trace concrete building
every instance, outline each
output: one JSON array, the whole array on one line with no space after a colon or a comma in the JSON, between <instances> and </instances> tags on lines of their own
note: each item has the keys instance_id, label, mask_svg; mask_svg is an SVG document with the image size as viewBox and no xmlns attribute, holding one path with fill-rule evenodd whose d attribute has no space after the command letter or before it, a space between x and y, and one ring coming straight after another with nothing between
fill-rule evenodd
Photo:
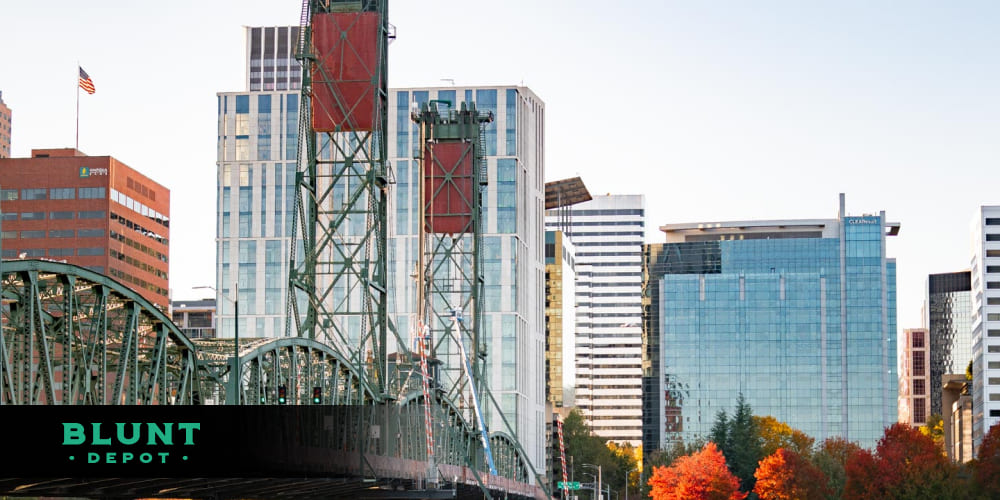
<instances>
[{"instance_id":1,"label":"concrete building","mask_svg":"<svg viewBox=\"0 0 1000 500\"><path fill-rule=\"evenodd\" d=\"M973 457L972 448L972 431L973 427L972 414L972 399L968 392L970 384L965 375L950 374L943 377L942 390L942 399L945 412L943 423L945 439L945 449L950 460L954 462L963 463L970 461Z\"/></svg>"},{"instance_id":2,"label":"concrete building","mask_svg":"<svg viewBox=\"0 0 1000 500\"><path fill-rule=\"evenodd\" d=\"M660 449L677 440L688 442L707 436L719 410L732 413L740 393L757 415L771 415L819 441L835 435L872 448L888 426L897 421L896 262L885 254L886 237L898 234L899 224L887 221L885 212L848 217L842 194L836 218L670 224L662 226L667 243L644 246L644 345L643 378L644 450Z\"/></svg>"},{"instance_id":3,"label":"concrete building","mask_svg":"<svg viewBox=\"0 0 1000 500\"><path fill-rule=\"evenodd\" d=\"M170 193L168 189L111 156L88 156L73 148L33 150L30 158L0 159L0 210L2 214L3 259L24 258L57 260L84 267L113 278L131 288L164 310L168 309L169 230Z\"/></svg>"},{"instance_id":4,"label":"concrete building","mask_svg":"<svg viewBox=\"0 0 1000 500\"><path fill-rule=\"evenodd\" d=\"M246 45L246 61L248 89L253 92L263 91L265 92L295 90L301 88L301 66L295 56L299 41L299 26L282 26L278 27L245 27Z\"/></svg>"},{"instance_id":5,"label":"concrete building","mask_svg":"<svg viewBox=\"0 0 1000 500\"><path fill-rule=\"evenodd\" d=\"M545 282L544 235L544 102L528 88L516 86L456 87L434 88L398 88L389 90L388 128L386 138L389 159L395 184L389 200L388 288L394 292L389 299L389 314L401 336L411 336L415 320L416 284L413 277L417 260L417 235L419 219L419 168L415 159L420 149L419 127L410 118L411 105L419 106L432 100L446 101L457 109L461 102L475 102L478 112L494 112L495 120L487 124L483 135L488 184L483 195L482 265L484 278L483 333L487 343L486 371L491 390L536 469L545 471L545 343L544 288ZM507 430L493 408L483 408L489 425L492 430Z\"/></svg>"},{"instance_id":6,"label":"concrete building","mask_svg":"<svg viewBox=\"0 0 1000 500\"><path fill-rule=\"evenodd\" d=\"M645 232L645 201L642 195L609 195L594 195L592 200L577 204L564 210L550 210L546 217L547 228L564 230L576 248L577 281L576 352L576 405L586 417L595 434L610 440L639 446L642 435L642 341L641 328L642 248Z\"/></svg>"},{"instance_id":7,"label":"concrete building","mask_svg":"<svg viewBox=\"0 0 1000 500\"><path fill-rule=\"evenodd\" d=\"M973 446L976 454L986 433L994 425L1000 422L1000 206L982 206L977 209L972 222L971 294L972 298L972 388L971 392L973 403Z\"/></svg>"},{"instance_id":8,"label":"concrete building","mask_svg":"<svg viewBox=\"0 0 1000 500\"><path fill-rule=\"evenodd\" d=\"M215 338L215 321L216 303L214 299L200 299L197 300L171 301L171 316L172 320L188 338Z\"/></svg>"},{"instance_id":9,"label":"concrete building","mask_svg":"<svg viewBox=\"0 0 1000 500\"><path fill-rule=\"evenodd\" d=\"M940 398L941 387L932 386L929 367L931 355L927 328L905 329L901 338L902 346L900 354L899 371L898 416L899 422L905 423L915 426L925 425L931 413L930 393L938 393Z\"/></svg>"},{"instance_id":10,"label":"concrete building","mask_svg":"<svg viewBox=\"0 0 1000 500\"><path fill-rule=\"evenodd\" d=\"M0 91L0 159L9 158L11 155L12 115L11 110L4 102L2 96L2 91Z\"/></svg>"}]
</instances>

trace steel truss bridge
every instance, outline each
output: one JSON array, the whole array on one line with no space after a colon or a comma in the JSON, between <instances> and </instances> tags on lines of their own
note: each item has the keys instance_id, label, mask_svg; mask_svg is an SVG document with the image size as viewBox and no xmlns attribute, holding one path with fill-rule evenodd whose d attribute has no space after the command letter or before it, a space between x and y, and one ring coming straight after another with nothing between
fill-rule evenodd
<instances>
[{"instance_id":1,"label":"steel truss bridge","mask_svg":"<svg viewBox=\"0 0 1000 500\"><path fill-rule=\"evenodd\" d=\"M468 409L455 406L440 388L433 392L434 454L439 482L428 483L423 393L411 362L395 362L391 396L373 389L363 370L328 345L308 338L243 339L237 360L233 354L234 344L227 339L189 340L163 312L134 291L108 277L74 265L42 260L2 261L2 329L0 333L0 405L224 405L235 401L231 376L237 363L241 367L238 388L243 405L277 405L280 386L289 405L313 404L314 388L320 388L322 404L396 408L395 421L383 422L377 433L397 439L371 439L377 432L366 428L336 444L337 450L358 455L355 467L330 471L329 476L304 479L247 477L208 478L61 478L59 471L40 471L45 478L0 478L0 494L15 496L249 498L542 498L545 493L528 478L533 471L512 435L494 431L489 438L497 475L488 472L480 433L470 421ZM5 422L7 432L17 432L16 422Z\"/></svg>"}]
</instances>

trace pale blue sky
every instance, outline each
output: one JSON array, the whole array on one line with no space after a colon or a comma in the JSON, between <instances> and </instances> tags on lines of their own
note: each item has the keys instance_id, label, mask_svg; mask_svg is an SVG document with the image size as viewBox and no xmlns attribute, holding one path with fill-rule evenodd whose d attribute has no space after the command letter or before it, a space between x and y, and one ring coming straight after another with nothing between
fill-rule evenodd
<instances>
[{"instance_id":1,"label":"pale blue sky","mask_svg":"<svg viewBox=\"0 0 1000 500\"><path fill-rule=\"evenodd\" d=\"M442 85L450 78L460 85L525 84L546 101L546 177L548 181L580 174L593 193L646 194L649 243L663 241L656 227L668 223L766 218L824 218L836 215L838 192L846 193L849 214L884 211L903 226L899 237L889 239L889 255L899 259L899 328L918 326L926 274L967 269L970 256L969 224L978 204L1000 204L1000 71L998 65L1000 3L992 1L650 1L618 2L578 1L390 0L390 20L399 35L390 46L390 87ZM77 60L92 75L98 93L81 96L80 147L86 154L114 156L172 189L171 284L175 298L199 297L190 287L214 284L216 92L244 90L243 26L297 24L301 4L294 1L176 1L154 5L147 2L93 0L86 2L9 2L0 9L0 91L14 115L13 156L27 156L31 148L73 146Z\"/></svg>"}]
</instances>

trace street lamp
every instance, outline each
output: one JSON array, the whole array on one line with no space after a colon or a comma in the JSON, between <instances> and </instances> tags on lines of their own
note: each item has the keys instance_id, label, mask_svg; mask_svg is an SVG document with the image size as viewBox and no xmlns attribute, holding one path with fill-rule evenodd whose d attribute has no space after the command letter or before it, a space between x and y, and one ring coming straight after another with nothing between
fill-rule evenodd
<instances>
[{"instance_id":1,"label":"street lamp","mask_svg":"<svg viewBox=\"0 0 1000 500\"><path fill-rule=\"evenodd\" d=\"M632 471L635 471L639 469L637 468L629 468L626 473L625 476L625 485L624 500L628 500L628 490L629 476Z\"/></svg>"},{"instance_id":2,"label":"street lamp","mask_svg":"<svg viewBox=\"0 0 1000 500\"><path fill-rule=\"evenodd\" d=\"M192 289L210 289L216 292L220 296L228 300L234 304L234 364L232 389L234 396L228 404L239 405L240 401L241 368L239 360L239 352L238 311L238 282L234 282L235 299L231 299L227 296L223 295L215 288L211 286L197 286Z\"/></svg>"},{"instance_id":3,"label":"street lamp","mask_svg":"<svg viewBox=\"0 0 1000 500\"><path fill-rule=\"evenodd\" d=\"M595 491L595 498L599 498L603 497L601 488L602 484L602 468L600 465L588 464L580 464L583 466L587 466L596 468L598 473L597 476L597 481Z\"/></svg>"}]
</instances>

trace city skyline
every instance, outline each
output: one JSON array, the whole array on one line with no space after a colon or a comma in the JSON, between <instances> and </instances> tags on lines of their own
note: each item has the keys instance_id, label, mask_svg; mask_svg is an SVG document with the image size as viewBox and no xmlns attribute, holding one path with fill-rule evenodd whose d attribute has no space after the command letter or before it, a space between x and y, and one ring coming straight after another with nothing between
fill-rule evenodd
<instances>
[{"instance_id":1,"label":"city skyline","mask_svg":"<svg viewBox=\"0 0 1000 500\"><path fill-rule=\"evenodd\" d=\"M1000 102L994 93L1000 74L991 62L1000 7L984 1L948 7L920 1L902 9L850 1L833 6L806 6L775 2L753 5L643 2L608 11L599 3L461 2L443 1L390 3L389 19L398 31L389 48L389 87L520 84L531 87L547 105L546 181L579 175L593 192L648 195L646 243L663 243L658 226L669 223L777 218L788 212L822 216L831 197L845 191L851 212L860 207L884 207L889 218L904 224L900 236L886 244L899 263L899 329L918 326L926 275L967 269L971 254L967 222L980 205L998 204L995 136ZM212 283L215 237L215 92L245 90L243 26L297 25L301 4L288 1L198 5L179 3L156 9L115 2L58 5L54 15L31 3L4 7L10 23L0 37L7 48L38 37L36 49L8 52L0 79L5 103L16 112L11 157L27 157L33 149L73 146L77 67L84 66L96 85L95 95L80 95L80 149L88 155L113 155L177 193L173 221L171 285L175 299L201 298L191 287ZM452 44L442 57L425 57L449 42L444 26L462 22L485 26L477 43ZM44 18L51 33L41 37L28 25ZM622 22L605 23L608 13ZM620 175L629 164L634 175Z\"/></svg>"}]
</instances>

